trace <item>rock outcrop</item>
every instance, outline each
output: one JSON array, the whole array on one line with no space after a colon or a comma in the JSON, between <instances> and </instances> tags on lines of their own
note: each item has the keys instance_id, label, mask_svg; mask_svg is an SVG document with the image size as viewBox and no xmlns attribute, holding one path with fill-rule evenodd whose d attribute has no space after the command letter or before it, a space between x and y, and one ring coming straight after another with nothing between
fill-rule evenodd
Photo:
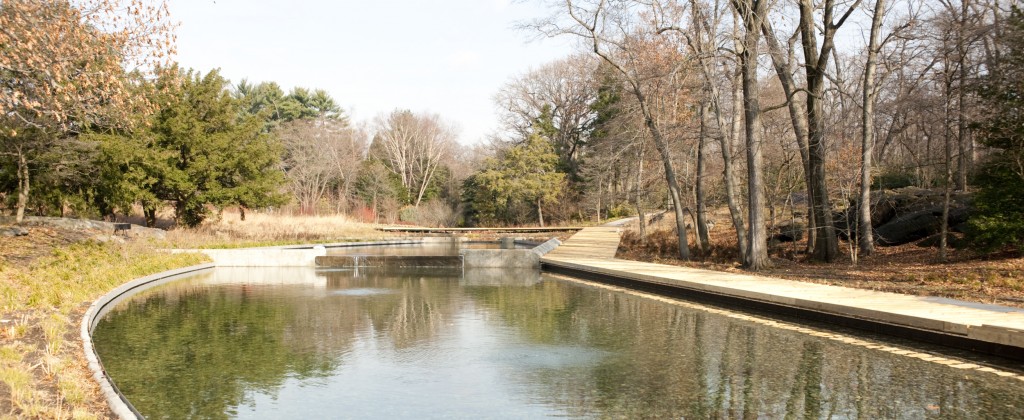
<instances>
[{"instance_id":1,"label":"rock outcrop","mask_svg":"<svg viewBox=\"0 0 1024 420\"><path fill-rule=\"evenodd\" d=\"M944 193L939 190L931 190L911 187L894 190L878 191L873 193L871 205L872 219L876 242L882 246L891 246L900 245L923 239L939 233L941 227ZM970 194L957 192L951 196L948 224L953 231L961 228L969 216L972 198ZM854 202L845 211L835 214L837 230L843 238L856 237L856 223L859 206Z\"/></svg>"},{"instance_id":2,"label":"rock outcrop","mask_svg":"<svg viewBox=\"0 0 1024 420\"><path fill-rule=\"evenodd\" d=\"M39 217L29 216L19 225L0 228L0 236L21 236L29 234L29 230L25 228L34 226L59 228L78 231L98 231L102 235L111 235L115 233L114 223L85 219L80 219L49 217ZM129 237L164 239L166 235L166 231L160 229L150 228L133 224L129 230L117 234ZM7 223L13 223L13 218L4 218L0 222Z\"/></svg>"}]
</instances>

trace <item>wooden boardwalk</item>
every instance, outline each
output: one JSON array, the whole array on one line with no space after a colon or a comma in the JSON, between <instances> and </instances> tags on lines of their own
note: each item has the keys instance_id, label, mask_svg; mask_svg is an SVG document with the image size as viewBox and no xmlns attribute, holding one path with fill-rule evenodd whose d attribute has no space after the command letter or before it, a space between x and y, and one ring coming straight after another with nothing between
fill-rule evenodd
<instances>
[{"instance_id":1,"label":"wooden boardwalk","mask_svg":"<svg viewBox=\"0 0 1024 420\"><path fill-rule=\"evenodd\" d=\"M959 301L950 299L907 295L739 274L616 259L615 254L619 242L620 228L612 227L583 228L554 251L544 256L541 261L545 268L556 268L679 288L756 302L761 302L842 317L927 331L953 337L962 337L976 342L1001 344L1001 354L1020 360L1024 359L1024 309Z\"/></svg>"}]
</instances>

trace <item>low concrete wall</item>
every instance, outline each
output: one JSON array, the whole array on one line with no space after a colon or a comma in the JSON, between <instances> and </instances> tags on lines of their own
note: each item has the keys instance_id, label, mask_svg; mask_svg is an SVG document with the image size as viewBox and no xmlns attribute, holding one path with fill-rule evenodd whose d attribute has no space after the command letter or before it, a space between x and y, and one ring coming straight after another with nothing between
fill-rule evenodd
<instances>
[{"instance_id":1,"label":"low concrete wall","mask_svg":"<svg viewBox=\"0 0 1024 420\"><path fill-rule=\"evenodd\" d=\"M315 260L316 266L320 268L395 267L414 267L419 268L442 267L463 267L463 256L361 256L339 255L329 255L327 256L317 256Z\"/></svg>"},{"instance_id":2,"label":"low concrete wall","mask_svg":"<svg viewBox=\"0 0 1024 420\"><path fill-rule=\"evenodd\" d=\"M561 241L556 238L553 238L533 248L531 251L535 253L540 257L542 257L548 253L552 251L561 245Z\"/></svg>"},{"instance_id":3,"label":"low concrete wall","mask_svg":"<svg viewBox=\"0 0 1024 420\"><path fill-rule=\"evenodd\" d=\"M460 251L465 268L532 268L539 269L540 265L539 256L531 250L527 249L465 249Z\"/></svg>"},{"instance_id":4,"label":"low concrete wall","mask_svg":"<svg viewBox=\"0 0 1024 420\"><path fill-rule=\"evenodd\" d=\"M541 271L529 268L467 268L462 271L462 277L459 283L465 286L478 287L499 287L518 286L527 287L534 286L542 280Z\"/></svg>"},{"instance_id":5,"label":"low concrete wall","mask_svg":"<svg viewBox=\"0 0 1024 420\"><path fill-rule=\"evenodd\" d=\"M180 276L213 268L214 264L202 264L181 269L168 271L137 279L122 285L102 296L91 305L84 314L80 327L80 334L83 344L83 349L89 368L92 372L94 380L98 383L101 392L114 414L121 419L137 419L142 417L123 396L112 381L106 374L93 345L91 334L99 320L120 301L139 291L177 280Z\"/></svg>"},{"instance_id":6,"label":"low concrete wall","mask_svg":"<svg viewBox=\"0 0 1024 420\"><path fill-rule=\"evenodd\" d=\"M225 249L179 249L170 251L177 253L185 252L194 253L203 253L211 258L215 266L220 267L316 267L316 257L326 256L328 248L341 248L370 246L429 244L463 242L466 238L438 237L419 238L402 240L362 242L348 242L317 245L303 245L255 248Z\"/></svg>"},{"instance_id":7,"label":"low concrete wall","mask_svg":"<svg viewBox=\"0 0 1024 420\"><path fill-rule=\"evenodd\" d=\"M465 269L478 268L517 268L540 269L540 258L561 244L559 240L553 238L531 249L465 249L460 251Z\"/></svg>"}]
</instances>

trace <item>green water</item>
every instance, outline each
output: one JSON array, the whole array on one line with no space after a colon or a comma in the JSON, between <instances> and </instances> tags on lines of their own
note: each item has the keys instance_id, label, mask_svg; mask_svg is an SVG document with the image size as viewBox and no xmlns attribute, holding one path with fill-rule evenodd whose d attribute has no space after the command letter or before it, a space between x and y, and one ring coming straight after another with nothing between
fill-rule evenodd
<instances>
[{"instance_id":1,"label":"green water","mask_svg":"<svg viewBox=\"0 0 1024 420\"><path fill-rule=\"evenodd\" d=\"M527 272L468 271L462 276L434 272L316 272L311 269L221 269L143 292L109 312L93 333L98 351L109 374L134 406L149 418L800 418L1024 418L1024 381L971 370L962 370L708 311L694 305L681 305Z\"/></svg>"}]
</instances>

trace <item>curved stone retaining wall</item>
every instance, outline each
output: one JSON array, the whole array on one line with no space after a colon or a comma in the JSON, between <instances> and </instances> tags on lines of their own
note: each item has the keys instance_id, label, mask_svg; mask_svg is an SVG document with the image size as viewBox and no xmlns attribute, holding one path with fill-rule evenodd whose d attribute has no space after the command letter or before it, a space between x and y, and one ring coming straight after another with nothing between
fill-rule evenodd
<instances>
[{"instance_id":1,"label":"curved stone retaining wall","mask_svg":"<svg viewBox=\"0 0 1024 420\"><path fill-rule=\"evenodd\" d=\"M104 295L94 302L86 311L81 323L80 332L83 345L83 350L94 379L99 385L102 393L112 411L121 419L136 419L142 417L124 397L110 378L106 375L92 342L92 332L99 320L120 301L139 291L158 286L177 279L182 275L213 268L214 264L203 264L175 270L167 271L131 281L120 286Z\"/></svg>"}]
</instances>

